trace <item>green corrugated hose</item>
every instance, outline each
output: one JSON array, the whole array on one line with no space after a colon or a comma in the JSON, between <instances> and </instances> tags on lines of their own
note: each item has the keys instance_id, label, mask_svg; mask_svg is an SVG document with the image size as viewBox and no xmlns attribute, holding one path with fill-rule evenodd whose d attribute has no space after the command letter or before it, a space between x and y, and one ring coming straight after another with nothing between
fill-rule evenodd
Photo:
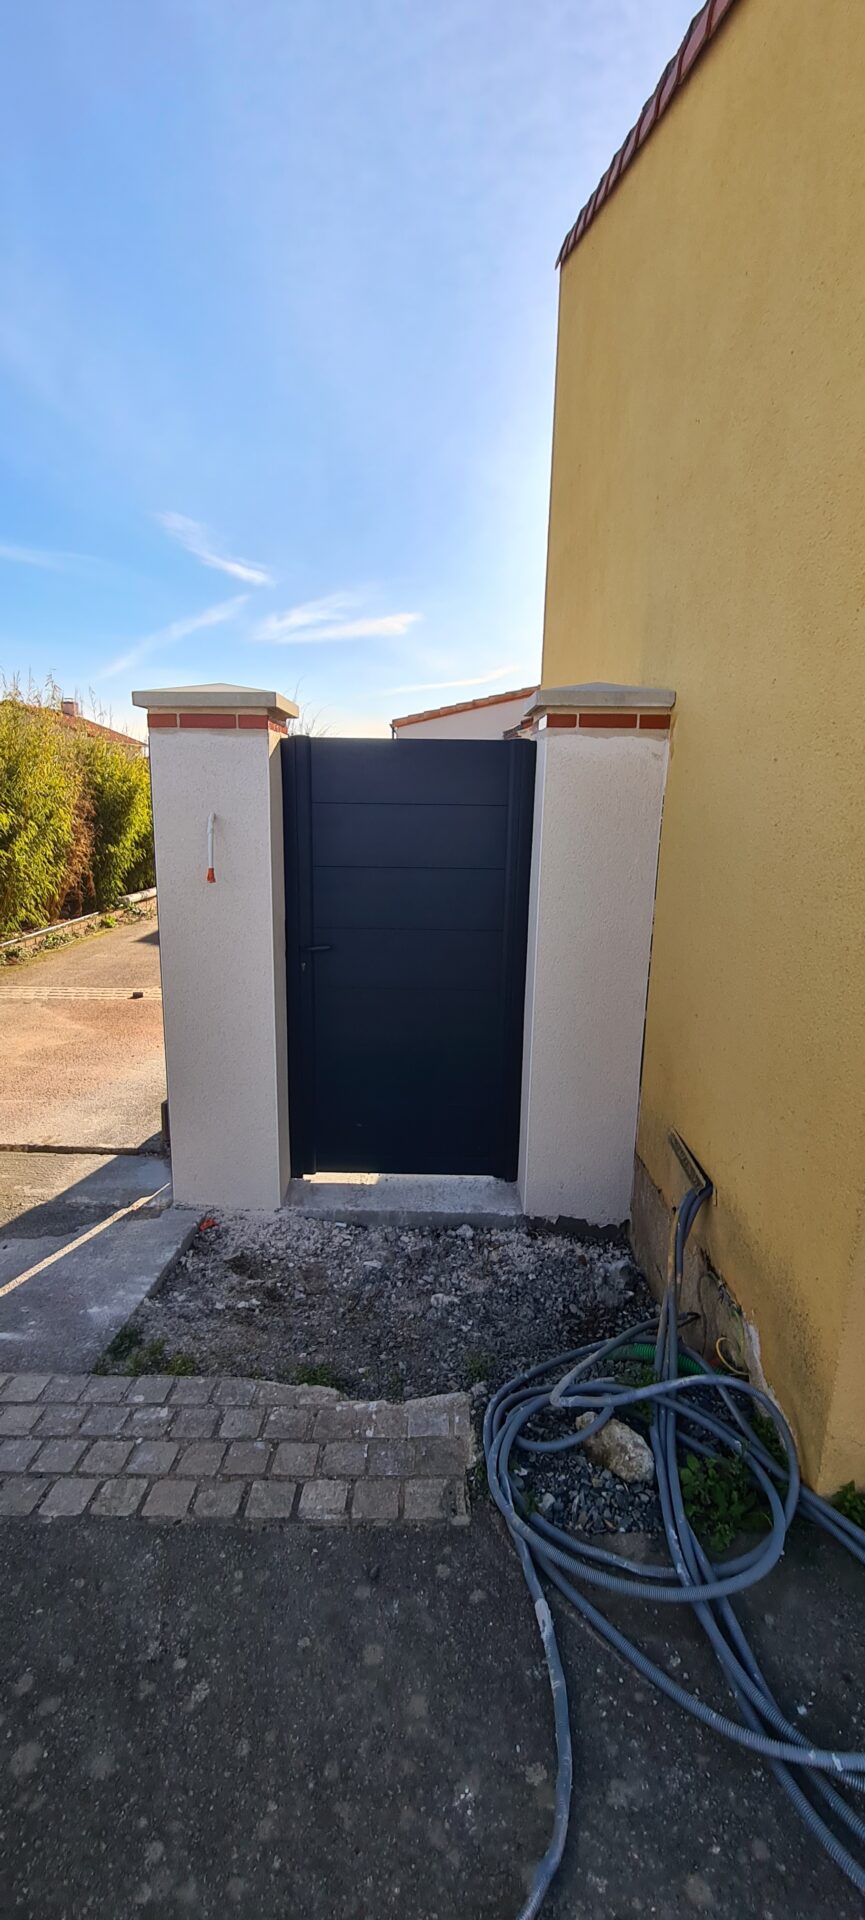
<instances>
[{"instance_id":1,"label":"green corrugated hose","mask_svg":"<svg viewBox=\"0 0 865 1920\"><path fill-rule=\"evenodd\" d=\"M655 1345L649 1343L637 1342L620 1349L620 1357L624 1359L633 1359L645 1362L655 1362ZM678 1358L678 1375L696 1375L705 1371L701 1364L680 1352Z\"/></svg>"}]
</instances>

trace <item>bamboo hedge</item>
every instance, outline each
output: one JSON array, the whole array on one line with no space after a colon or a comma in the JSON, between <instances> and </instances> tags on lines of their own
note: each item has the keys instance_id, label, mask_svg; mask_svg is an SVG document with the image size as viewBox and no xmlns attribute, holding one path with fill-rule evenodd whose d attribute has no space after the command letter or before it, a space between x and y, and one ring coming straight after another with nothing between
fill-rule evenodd
<instances>
[{"instance_id":1,"label":"bamboo hedge","mask_svg":"<svg viewBox=\"0 0 865 1920\"><path fill-rule=\"evenodd\" d=\"M52 921L114 906L122 893L154 885L153 835L148 760L131 745L69 725L61 716L55 689L44 699L30 692L25 699L15 687L0 695L0 940Z\"/></svg>"}]
</instances>

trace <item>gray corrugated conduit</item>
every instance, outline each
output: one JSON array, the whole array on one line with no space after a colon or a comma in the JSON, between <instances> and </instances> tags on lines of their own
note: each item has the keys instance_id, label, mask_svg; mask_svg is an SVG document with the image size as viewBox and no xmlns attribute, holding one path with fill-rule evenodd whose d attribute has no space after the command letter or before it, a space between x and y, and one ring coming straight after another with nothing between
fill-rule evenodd
<instances>
[{"instance_id":1,"label":"gray corrugated conduit","mask_svg":"<svg viewBox=\"0 0 865 1920\"><path fill-rule=\"evenodd\" d=\"M588 1344L514 1377L491 1398L484 1420L484 1444L489 1486L511 1534L534 1605L552 1691L558 1769L552 1834L518 1920L535 1920L562 1859L570 1814L573 1769L566 1680L542 1575L637 1672L705 1725L766 1762L813 1835L859 1891L865 1893L865 1822L848 1798L865 1790L865 1754L814 1747L779 1707L733 1609L732 1599L757 1583L779 1560L796 1513L819 1525L865 1566L865 1532L802 1484L792 1435L776 1404L749 1382L713 1371L680 1340L679 1297L686 1242L697 1213L713 1191L709 1181L688 1191L678 1211L668 1281L658 1321L645 1321L613 1339ZM611 1418L646 1403L653 1411L650 1435L670 1565L638 1563L576 1537L530 1509L509 1471L511 1453L545 1454L579 1447ZM690 1605L706 1634L733 1699L735 1713L721 1713L678 1684L612 1623L584 1589L598 1598L606 1591L663 1605ZM729 1559L711 1560L687 1519L679 1474L679 1451L707 1458L736 1456L744 1460L769 1509L769 1529L759 1544ZM608 1362L653 1354L656 1383L635 1389L608 1373ZM748 1415L757 1411L772 1421L785 1459L781 1464L756 1435ZM574 1432L574 1415L589 1413L592 1422Z\"/></svg>"}]
</instances>

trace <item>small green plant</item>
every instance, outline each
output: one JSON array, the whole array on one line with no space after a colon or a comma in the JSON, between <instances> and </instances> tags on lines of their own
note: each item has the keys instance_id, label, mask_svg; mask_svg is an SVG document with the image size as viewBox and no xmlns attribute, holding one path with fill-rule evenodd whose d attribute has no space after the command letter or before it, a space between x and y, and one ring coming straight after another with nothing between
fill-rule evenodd
<instances>
[{"instance_id":1,"label":"small green plant","mask_svg":"<svg viewBox=\"0 0 865 1920\"><path fill-rule=\"evenodd\" d=\"M658 1377L653 1366L650 1362L637 1361L623 1361L615 1370L615 1376L622 1384L637 1390L656 1383Z\"/></svg>"},{"instance_id":2,"label":"small green plant","mask_svg":"<svg viewBox=\"0 0 865 1920\"><path fill-rule=\"evenodd\" d=\"M39 943L40 950L49 951L65 946L69 941L71 936L65 932L58 930L47 933Z\"/></svg>"},{"instance_id":3,"label":"small green plant","mask_svg":"<svg viewBox=\"0 0 865 1920\"><path fill-rule=\"evenodd\" d=\"M111 913L106 913L101 916L99 924L101 929L109 930L115 928L118 923L116 914Z\"/></svg>"},{"instance_id":4,"label":"small green plant","mask_svg":"<svg viewBox=\"0 0 865 1920\"><path fill-rule=\"evenodd\" d=\"M487 1350L472 1350L466 1353L464 1363L464 1375L467 1384L474 1385L488 1380L495 1363L494 1358Z\"/></svg>"},{"instance_id":5,"label":"small green plant","mask_svg":"<svg viewBox=\"0 0 865 1920\"><path fill-rule=\"evenodd\" d=\"M163 1339L154 1339L146 1344L140 1329L130 1326L123 1327L109 1344L95 1369L100 1374L120 1372L136 1377L154 1373L164 1373L176 1376L187 1376L196 1372L193 1357L181 1351L168 1356Z\"/></svg>"},{"instance_id":6,"label":"small green plant","mask_svg":"<svg viewBox=\"0 0 865 1920\"><path fill-rule=\"evenodd\" d=\"M865 1530L865 1490L857 1490L854 1481L849 1481L841 1486L831 1498L831 1503L837 1511L859 1528Z\"/></svg>"},{"instance_id":7,"label":"small green plant","mask_svg":"<svg viewBox=\"0 0 865 1920\"><path fill-rule=\"evenodd\" d=\"M696 1534L714 1555L723 1552L741 1531L765 1526L768 1518L766 1504L743 1459L727 1455L712 1459L689 1454L680 1469L680 1479L686 1514Z\"/></svg>"},{"instance_id":8,"label":"small green plant","mask_svg":"<svg viewBox=\"0 0 865 1920\"><path fill-rule=\"evenodd\" d=\"M130 1326L122 1327L108 1345L95 1369L96 1373L107 1373L127 1370L127 1363L143 1344L143 1336L138 1328Z\"/></svg>"},{"instance_id":9,"label":"small green plant","mask_svg":"<svg viewBox=\"0 0 865 1920\"><path fill-rule=\"evenodd\" d=\"M294 1383L300 1385L327 1387L339 1390L343 1387L343 1382L330 1366L326 1363L301 1366L294 1370Z\"/></svg>"},{"instance_id":10,"label":"small green plant","mask_svg":"<svg viewBox=\"0 0 865 1920\"><path fill-rule=\"evenodd\" d=\"M624 1360L617 1363L614 1368L613 1375L624 1387L636 1390L655 1384L658 1377L651 1362L636 1360ZM623 1416L628 1420L636 1420L640 1426L649 1427L655 1419L655 1402L647 1401L626 1406L623 1410Z\"/></svg>"},{"instance_id":11,"label":"small green plant","mask_svg":"<svg viewBox=\"0 0 865 1920\"><path fill-rule=\"evenodd\" d=\"M14 965L21 961L24 952L20 946L11 946L0 954L0 962L4 965Z\"/></svg>"},{"instance_id":12,"label":"small green plant","mask_svg":"<svg viewBox=\"0 0 865 1920\"><path fill-rule=\"evenodd\" d=\"M180 1350L170 1357L164 1369L168 1373L175 1376L184 1377L193 1376L196 1370L194 1357Z\"/></svg>"},{"instance_id":13,"label":"small green plant","mask_svg":"<svg viewBox=\"0 0 865 1920\"><path fill-rule=\"evenodd\" d=\"M787 1455L774 1421L755 1406L750 1415L750 1421L757 1438L766 1450L778 1464L787 1467Z\"/></svg>"}]
</instances>

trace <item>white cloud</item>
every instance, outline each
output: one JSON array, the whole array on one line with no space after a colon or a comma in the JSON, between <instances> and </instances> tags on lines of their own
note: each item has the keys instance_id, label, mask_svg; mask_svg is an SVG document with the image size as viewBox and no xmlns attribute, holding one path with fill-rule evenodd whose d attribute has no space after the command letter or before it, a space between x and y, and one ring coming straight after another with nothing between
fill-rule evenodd
<instances>
[{"instance_id":1,"label":"white cloud","mask_svg":"<svg viewBox=\"0 0 865 1920\"><path fill-rule=\"evenodd\" d=\"M69 557L61 552L55 552L5 544L0 544L0 561L4 561L54 571L61 570Z\"/></svg>"},{"instance_id":2,"label":"white cloud","mask_svg":"<svg viewBox=\"0 0 865 1920\"><path fill-rule=\"evenodd\" d=\"M357 605L357 596L338 593L294 607L281 614L274 614L261 621L252 632L251 638L258 643L283 646L357 640L365 638L391 638L403 636L420 617L416 611L382 615L363 615L353 618L341 617Z\"/></svg>"},{"instance_id":3,"label":"white cloud","mask_svg":"<svg viewBox=\"0 0 865 1920\"><path fill-rule=\"evenodd\" d=\"M160 512L154 517L170 536L205 565L251 585L274 585L274 576L259 564L221 554L215 550L208 532L204 526L184 515L171 512Z\"/></svg>"},{"instance_id":4,"label":"white cloud","mask_svg":"<svg viewBox=\"0 0 865 1920\"><path fill-rule=\"evenodd\" d=\"M197 614L183 617L145 636L99 671L99 678L108 678L118 675L158 648L172 643L197 631L227 622L245 605L249 595L240 594L227 601L215 604Z\"/></svg>"},{"instance_id":5,"label":"white cloud","mask_svg":"<svg viewBox=\"0 0 865 1920\"><path fill-rule=\"evenodd\" d=\"M484 675L425 683L412 683L386 688L381 691L388 696L470 688L490 684L518 671L518 663L507 663Z\"/></svg>"}]
</instances>

